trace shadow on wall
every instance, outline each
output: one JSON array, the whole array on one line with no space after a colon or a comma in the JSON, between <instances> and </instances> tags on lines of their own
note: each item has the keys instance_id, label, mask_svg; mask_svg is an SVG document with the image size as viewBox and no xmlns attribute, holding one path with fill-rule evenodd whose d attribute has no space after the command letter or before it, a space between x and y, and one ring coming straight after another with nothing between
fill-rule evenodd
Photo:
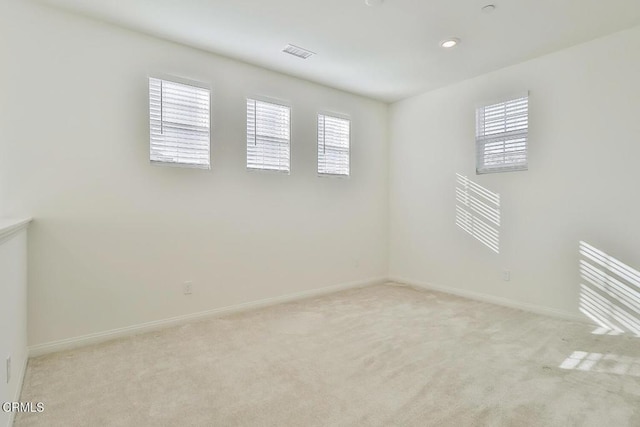
<instances>
[{"instance_id":1,"label":"shadow on wall","mask_svg":"<svg viewBox=\"0 0 640 427\"><path fill-rule=\"evenodd\" d=\"M619 261L615 258L583 241L579 243L580 263L580 273L582 281L580 288L580 311L600 326L594 333L604 335L615 335L627 333L640 337L640 272Z\"/></svg>"},{"instance_id":2,"label":"shadow on wall","mask_svg":"<svg viewBox=\"0 0 640 427\"><path fill-rule=\"evenodd\" d=\"M482 243L494 252L499 253L500 200L500 195L489 190L470 180L465 176L456 173L456 225Z\"/></svg>"}]
</instances>

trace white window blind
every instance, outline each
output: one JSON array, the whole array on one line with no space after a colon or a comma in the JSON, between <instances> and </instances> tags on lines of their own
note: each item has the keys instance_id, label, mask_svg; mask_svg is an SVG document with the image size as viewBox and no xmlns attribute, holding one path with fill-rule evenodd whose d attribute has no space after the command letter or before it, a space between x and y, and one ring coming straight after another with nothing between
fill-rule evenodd
<instances>
[{"instance_id":1,"label":"white window blind","mask_svg":"<svg viewBox=\"0 0 640 427\"><path fill-rule=\"evenodd\" d=\"M348 176L350 172L350 120L319 114L318 117L318 173L323 174L340 175L344 175Z\"/></svg>"},{"instance_id":2,"label":"white window blind","mask_svg":"<svg viewBox=\"0 0 640 427\"><path fill-rule=\"evenodd\" d=\"M526 170L528 166L527 152L528 140L528 95L507 101L481 107L476 110L476 170L477 174L520 170Z\"/></svg>"},{"instance_id":3,"label":"white window blind","mask_svg":"<svg viewBox=\"0 0 640 427\"><path fill-rule=\"evenodd\" d=\"M150 159L152 163L172 164L191 167L210 168L210 93L208 89L151 77L149 83L150 135Z\"/></svg>"},{"instance_id":4,"label":"white window blind","mask_svg":"<svg viewBox=\"0 0 640 427\"><path fill-rule=\"evenodd\" d=\"M252 99L247 99L247 167L251 169L274 170L288 173L290 169L290 108L283 105Z\"/></svg>"}]
</instances>

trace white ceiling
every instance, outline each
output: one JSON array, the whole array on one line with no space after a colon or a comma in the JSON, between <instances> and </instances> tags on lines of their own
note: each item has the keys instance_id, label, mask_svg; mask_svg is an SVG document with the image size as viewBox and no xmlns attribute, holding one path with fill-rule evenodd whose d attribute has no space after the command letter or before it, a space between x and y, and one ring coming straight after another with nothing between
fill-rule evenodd
<instances>
[{"instance_id":1,"label":"white ceiling","mask_svg":"<svg viewBox=\"0 0 640 427\"><path fill-rule=\"evenodd\" d=\"M640 0L385 0L381 6L369 7L361 0L126 0L42 0L48 3L142 32L165 38L344 90L389 102L440 87L640 24ZM288 42L316 52L316 56L305 61L280 52ZM459 37L463 42L448 52L439 47L439 41L450 36ZM482 13L481 7L490 3L497 5L492 14Z\"/></svg>"}]
</instances>

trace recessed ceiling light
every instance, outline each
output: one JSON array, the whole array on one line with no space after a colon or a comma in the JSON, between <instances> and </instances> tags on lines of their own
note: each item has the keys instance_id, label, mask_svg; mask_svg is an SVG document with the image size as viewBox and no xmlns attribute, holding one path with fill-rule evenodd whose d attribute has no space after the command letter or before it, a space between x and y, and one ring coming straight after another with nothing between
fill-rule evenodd
<instances>
[{"instance_id":1,"label":"recessed ceiling light","mask_svg":"<svg viewBox=\"0 0 640 427\"><path fill-rule=\"evenodd\" d=\"M496 8L496 6L492 4L487 4L489 5L486 5L481 8L482 12L486 13L490 13L494 11Z\"/></svg>"},{"instance_id":2,"label":"recessed ceiling light","mask_svg":"<svg viewBox=\"0 0 640 427\"><path fill-rule=\"evenodd\" d=\"M457 38L450 38L445 40L444 40L440 43L441 47L449 49L454 47L459 44L460 40Z\"/></svg>"},{"instance_id":3,"label":"recessed ceiling light","mask_svg":"<svg viewBox=\"0 0 640 427\"><path fill-rule=\"evenodd\" d=\"M384 0L365 0L365 4L368 6L373 7L378 6L382 4Z\"/></svg>"}]
</instances>

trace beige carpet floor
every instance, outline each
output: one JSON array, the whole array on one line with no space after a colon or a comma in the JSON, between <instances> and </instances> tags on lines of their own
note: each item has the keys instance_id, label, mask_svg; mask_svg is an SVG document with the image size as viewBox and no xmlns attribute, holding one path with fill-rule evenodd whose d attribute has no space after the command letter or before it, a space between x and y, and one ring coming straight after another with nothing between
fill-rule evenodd
<instances>
[{"instance_id":1,"label":"beige carpet floor","mask_svg":"<svg viewBox=\"0 0 640 427\"><path fill-rule=\"evenodd\" d=\"M21 399L46 403L42 414L18 414L15 426L469 426L640 426L640 339L629 336L594 335L592 327L442 294L393 285L378 285L208 320L37 358L29 361Z\"/></svg>"}]
</instances>

